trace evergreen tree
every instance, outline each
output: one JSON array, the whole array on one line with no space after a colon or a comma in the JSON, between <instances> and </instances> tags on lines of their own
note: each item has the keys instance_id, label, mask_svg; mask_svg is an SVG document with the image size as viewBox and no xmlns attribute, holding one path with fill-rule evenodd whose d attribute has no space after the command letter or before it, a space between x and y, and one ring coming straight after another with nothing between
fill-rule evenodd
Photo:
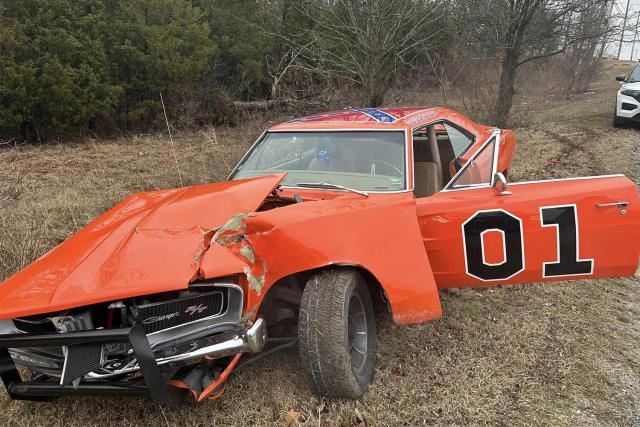
<instances>
[{"instance_id":1,"label":"evergreen tree","mask_svg":"<svg viewBox=\"0 0 640 427\"><path fill-rule=\"evenodd\" d=\"M108 79L107 62L102 45L104 30L104 5L98 0L25 0L18 2L7 2L4 7L0 36L0 106L0 129L3 134L13 135L27 139L42 140L54 133L62 133L89 127L109 110L115 101L116 91Z\"/></svg>"},{"instance_id":2,"label":"evergreen tree","mask_svg":"<svg viewBox=\"0 0 640 427\"><path fill-rule=\"evenodd\" d=\"M107 124L127 128L152 125L160 108L159 93L184 95L193 90L206 72L211 55L216 52L216 46L209 38L209 28L199 11L187 0L25 0L18 2L6 2L0 13L0 136L40 141L52 136L79 132Z\"/></svg>"},{"instance_id":3,"label":"evergreen tree","mask_svg":"<svg viewBox=\"0 0 640 427\"><path fill-rule=\"evenodd\" d=\"M169 96L178 93L186 93L194 89L207 70L210 56L217 51L217 46L209 38L209 28L198 9L185 0L142 0L120 1L111 0L107 20L108 32L105 43L111 79L121 89L116 110L116 122L125 128L151 124L160 110L159 92Z\"/></svg>"},{"instance_id":4,"label":"evergreen tree","mask_svg":"<svg viewBox=\"0 0 640 427\"><path fill-rule=\"evenodd\" d=\"M202 10L211 28L211 39L219 48L212 60L213 66L207 76L208 85L223 85L229 88L236 96L246 98L261 98L266 96L270 89L270 82L265 66L266 57L271 54L276 42L274 32L274 14L279 2L268 2L257 0L193 0Z\"/></svg>"}]
</instances>

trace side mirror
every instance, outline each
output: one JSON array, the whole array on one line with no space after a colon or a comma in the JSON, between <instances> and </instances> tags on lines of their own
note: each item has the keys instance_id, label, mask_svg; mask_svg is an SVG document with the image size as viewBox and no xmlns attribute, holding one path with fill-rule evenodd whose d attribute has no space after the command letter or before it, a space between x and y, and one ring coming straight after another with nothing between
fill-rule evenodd
<instances>
[{"instance_id":1,"label":"side mirror","mask_svg":"<svg viewBox=\"0 0 640 427\"><path fill-rule=\"evenodd\" d=\"M624 75L620 75L616 76L616 81L623 82L627 81L626 80L626 76Z\"/></svg>"},{"instance_id":2,"label":"side mirror","mask_svg":"<svg viewBox=\"0 0 640 427\"><path fill-rule=\"evenodd\" d=\"M493 183L493 188L497 195L501 196L505 196L513 194L507 190L508 185L507 180L503 173L497 171L494 176Z\"/></svg>"}]
</instances>

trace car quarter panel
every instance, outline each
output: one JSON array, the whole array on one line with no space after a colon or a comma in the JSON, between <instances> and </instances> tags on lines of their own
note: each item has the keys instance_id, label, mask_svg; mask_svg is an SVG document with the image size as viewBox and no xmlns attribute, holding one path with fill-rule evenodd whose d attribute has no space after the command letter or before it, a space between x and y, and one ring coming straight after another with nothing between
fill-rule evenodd
<instances>
[{"instance_id":1,"label":"car quarter panel","mask_svg":"<svg viewBox=\"0 0 640 427\"><path fill-rule=\"evenodd\" d=\"M228 234L214 237L211 250L204 254L200 272L205 278L234 272L219 270L216 253L223 247L248 264L244 270L251 290L248 294L246 311L255 315L262 300L269 288L280 279L296 273L333 265L348 265L359 266L370 272L381 284L388 298L395 321L400 324L419 323L441 317L441 308L437 288L421 238L416 213L415 200L409 192L391 195L375 195L300 203L269 211L250 213L242 218L242 225Z\"/></svg>"},{"instance_id":2,"label":"car quarter panel","mask_svg":"<svg viewBox=\"0 0 640 427\"><path fill-rule=\"evenodd\" d=\"M516 139L512 130L506 129L501 131L498 158L498 163L496 171L504 173L505 177L508 177L511 170L516 148Z\"/></svg>"},{"instance_id":3,"label":"car quarter panel","mask_svg":"<svg viewBox=\"0 0 640 427\"><path fill-rule=\"evenodd\" d=\"M509 191L513 194L500 196L491 187L442 192L418 203L418 213L425 246L439 288L507 284L585 278L629 276L635 273L638 262L640 238L640 210L636 185L624 176L612 176L510 184ZM482 278L475 276L468 266L473 259L486 265L487 270L500 270L497 266L514 257L522 257L509 277L494 279L489 276ZM468 225L479 214L484 217L494 214L513 224L511 231L486 228L481 235L469 236L473 228ZM567 262L572 261L573 274L552 273L554 268L544 266L559 262L561 247ZM568 222L560 228L552 216L565 211ZM519 227L522 235L519 243L508 235ZM617 206L616 202L628 202L626 206ZM522 254L512 252L522 246ZM480 247L470 244L472 238ZM575 234L570 228L575 221ZM547 216L543 222L543 210Z\"/></svg>"}]
</instances>

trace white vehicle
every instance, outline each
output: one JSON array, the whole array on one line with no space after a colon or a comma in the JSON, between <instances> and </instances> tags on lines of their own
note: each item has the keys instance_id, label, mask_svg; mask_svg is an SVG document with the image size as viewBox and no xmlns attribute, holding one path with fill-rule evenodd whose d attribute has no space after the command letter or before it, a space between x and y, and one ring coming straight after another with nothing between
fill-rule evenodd
<instances>
[{"instance_id":1,"label":"white vehicle","mask_svg":"<svg viewBox=\"0 0 640 427\"><path fill-rule=\"evenodd\" d=\"M640 62L634 66L628 77L624 75L618 75L615 80L622 82L620 89L617 94L616 106L613 118L613 127L621 127L630 122L636 122L640 121Z\"/></svg>"}]
</instances>

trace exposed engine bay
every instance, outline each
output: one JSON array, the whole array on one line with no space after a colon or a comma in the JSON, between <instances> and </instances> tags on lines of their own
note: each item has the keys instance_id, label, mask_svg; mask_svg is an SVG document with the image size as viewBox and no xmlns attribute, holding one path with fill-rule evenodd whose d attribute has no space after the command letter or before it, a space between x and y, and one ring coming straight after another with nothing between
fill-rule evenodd
<instances>
[{"instance_id":1,"label":"exposed engine bay","mask_svg":"<svg viewBox=\"0 0 640 427\"><path fill-rule=\"evenodd\" d=\"M242 320L243 290L233 283L195 282L185 290L151 295L75 309L53 314L33 316L0 321L0 334L23 334L27 335L66 334L93 331L129 328L139 325L143 327L154 357L164 379L172 379L197 392L204 389L220 376L215 362L243 352L259 352L266 342L266 327L262 319L258 319L252 324ZM93 343L89 342L57 347L31 347L9 348L9 353L16 365L27 369L44 379L65 386L77 387L81 382L88 383L104 380L117 380L134 381L142 378L141 366L130 343Z\"/></svg>"}]
</instances>

